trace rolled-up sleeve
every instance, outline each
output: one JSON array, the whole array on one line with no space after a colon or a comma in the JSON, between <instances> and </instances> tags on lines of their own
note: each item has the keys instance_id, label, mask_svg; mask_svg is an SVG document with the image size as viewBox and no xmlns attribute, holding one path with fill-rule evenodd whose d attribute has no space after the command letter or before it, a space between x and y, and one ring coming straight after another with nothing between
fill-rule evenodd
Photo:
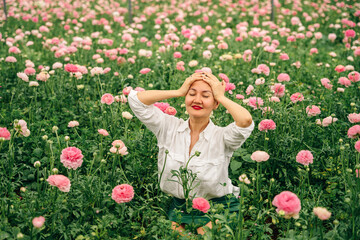
<instances>
[{"instance_id":1,"label":"rolled-up sleeve","mask_svg":"<svg viewBox=\"0 0 360 240\"><path fill-rule=\"evenodd\" d=\"M252 121L251 125L248 127L244 128L237 126L234 122L225 127L224 134L224 142L226 146L230 151L234 151L240 147L251 134L254 128L254 121Z\"/></svg>"},{"instance_id":2,"label":"rolled-up sleeve","mask_svg":"<svg viewBox=\"0 0 360 240\"><path fill-rule=\"evenodd\" d=\"M158 108L153 105L147 105L143 103L138 99L137 95L137 91L131 90L131 91L128 96L128 103L134 114L147 128L155 134L155 136L158 136L161 129L164 125L165 119L166 118L165 113L164 113Z\"/></svg>"}]
</instances>

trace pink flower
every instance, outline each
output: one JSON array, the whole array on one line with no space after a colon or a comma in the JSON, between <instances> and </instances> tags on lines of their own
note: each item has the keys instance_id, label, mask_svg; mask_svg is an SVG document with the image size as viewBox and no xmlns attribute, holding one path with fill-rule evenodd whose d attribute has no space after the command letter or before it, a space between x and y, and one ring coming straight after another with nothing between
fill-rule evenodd
<instances>
[{"instance_id":1,"label":"pink flower","mask_svg":"<svg viewBox=\"0 0 360 240\"><path fill-rule=\"evenodd\" d=\"M4 138L6 140L10 140L11 136L11 134L8 130L7 128L1 128L0 126L0 138Z\"/></svg>"},{"instance_id":2,"label":"pink flower","mask_svg":"<svg viewBox=\"0 0 360 240\"><path fill-rule=\"evenodd\" d=\"M239 100L246 98L244 96L240 94L236 94L236 98L239 99L241 99Z\"/></svg>"},{"instance_id":3,"label":"pink flower","mask_svg":"<svg viewBox=\"0 0 360 240\"><path fill-rule=\"evenodd\" d=\"M259 97L251 97L246 101L249 103L246 103L254 109L257 109L261 107L262 105L263 107L263 103L264 103L262 99Z\"/></svg>"},{"instance_id":4,"label":"pink flower","mask_svg":"<svg viewBox=\"0 0 360 240\"><path fill-rule=\"evenodd\" d=\"M5 62L11 62L12 63L17 62L17 59L15 57L11 56L7 56L5 59Z\"/></svg>"},{"instance_id":5,"label":"pink flower","mask_svg":"<svg viewBox=\"0 0 360 240\"><path fill-rule=\"evenodd\" d=\"M71 121L68 123L68 127L74 127L79 126L79 122L77 121Z\"/></svg>"},{"instance_id":6,"label":"pink flower","mask_svg":"<svg viewBox=\"0 0 360 240\"><path fill-rule=\"evenodd\" d=\"M41 71L40 73L36 75L36 80L41 81L42 81L46 82L50 77L50 75L45 71Z\"/></svg>"},{"instance_id":7,"label":"pink flower","mask_svg":"<svg viewBox=\"0 0 360 240\"><path fill-rule=\"evenodd\" d=\"M270 157L268 153L264 151L256 151L252 153L251 158L254 161L258 162L267 161L269 158Z\"/></svg>"},{"instance_id":8,"label":"pink flower","mask_svg":"<svg viewBox=\"0 0 360 240\"><path fill-rule=\"evenodd\" d=\"M314 54L318 54L318 49L316 48L311 48L310 51L310 55Z\"/></svg>"},{"instance_id":9,"label":"pink flower","mask_svg":"<svg viewBox=\"0 0 360 240\"><path fill-rule=\"evenodd\" d=\"M170 106L166 108L165 113L169 115L176 115L177 112L175 108Z\"/></svg>"},{"instance_id":10,"label":"pink flower","mask_svg":"<svg viewBox=\"0 0 360 240\"><path fill-rule=\"evenodd\" d=\"M72 64L66 64L64 67L65 71L72 73L78 72L78 67L76 65Z\"/></svg>"},{"instance_id":11,"label":"pink flower","mask_svg":"<svg viewBox=\"0 0 360 240\"><path fill-rule=\"evenodd\" d=\"M31 67L27 67L24 71L25 74L28 75L35 75L36 71L35 69Z\"/></svg>"},{"instance_id":12,"label":"pink flower","mask_svg":"<svg viewBox=\"0 0 360 240\"><path fill-rule=\"evenodd\" d=\"M354 30L350 29L345 31L345 36L349 38L350 36L350 38L354 38L356 36L356 32Z\"/></svg>"},{"instance_id":13,"label":"pink flower","mask_svg":"<svg viewBox=\"0 0 360 240\"><path fill-rule=\"evenodd\" d=\"M174 58L181 58L182 56L183 55L179 52L174 52L174 55L173 53Z\"/></svg>"},{"instance_id":14,"label":"pink flower","mask_svg":"<svg viewBox=\"0 0 360 240\"><path fill-rule=\"evenodd\" d=\"M133 89L130 85L129 87L125 87L122 92L123 92L124 95L129 95L130 91Z\"/></svg>"},{"instance_id":15,"label":"pink flower","mask_svg":"<svg viewBox=\"0 0 360 240\"><path fill-rule=\"evenodd\" d=\"M270 72L270 70L268 66L264 64L260 64L257 68L260 72L261 73L266 74L264 75L269 76Z\"/></svg>"},{"instance_id":16,"label":"pink flower","mask_svg":"<svg viewBox=\"0 0 360 240\"><path fill-rule=\"evenodd\" d=\"M50 185L58 187L59 190L63 192L69 192L70 190L71 185L70 181L66 176L60 175L50 175L47 180L47 181Z\"/></svg>"},{"instance_id":17,"label":"pink flower","mask_svg":"<svg viewBox=\"0 0 360 240\"><path fill-rule=\"evenodd\" d=\"M355 144L354 146L356 150L360 153L360 140L358 140Z\"/></svg>"},{"instance_id":18,"label":"pink flower","mask_svg":"<svg viewBox=\"0 0 360 240\"><path fill-rule=\"evenodd\" d=\"M277 98L278 97L283 97L285 94L285 85L284 85L280 83L278 83L274 84L272 87L271 85L271 90Z\"/></svg>"},{"instance_id":19,"label":"pink flower","mask_svg":"<svg viewBox=\"0 0 360 240\"><path fill-rule=\"evenodd\" d=\"M136 87L134 90L138 92L145 91L145 89L140 87Z\"/></svg>"},{"instance_id":20,"label":"pink flower","mask_svg":"<svg viewBox=\"0 0 360 240\"><path fill-rule=\"evenodd\" d=\"M106 131L108 130L102 129L98 129L98 133L103 136L107 136L110 134Z\"/></svg>"},{"instance_id":21,"label":"pink flower","mask_svg":"<svg viewBox=\"0 0 360 240\"><path fill-rule=\"evenodd\" d=\"M288 82L290 81L290 76L289 75L285 73L281 73L277 78L278 81L281 82L285 81Z\"/></svg>"},{"instance_id":22,"label":"pink flower","mask_svg":"<svg viewBox=\"0 0 360 240\"><path fill-rule=\"evenodd\" d=\"M320 108L314 105L310 106L307 106L306 108L306 112L308 115L309 116L315 116L320 114L321 112Z\"/></svg>"},{"instance_id":23,"label":"pink flower","mask_svg":"<svg viewBox=\"0 0 360 240\"><path fill-rule=\"evenodd\" d=\"M340 77L338 81L338 83L346 87L350 86L351 85L351 81L345 77Z\"/></svg>"},{"instance_id":24,"label":"pink flower","mask_svg":"<svg viewBox=\"0 0 360 240\"><path fill-rule=\"evenodd\" d=\"M284 191L279 194L275 196L274 200L272 202L273 205L277 207L276 211L279 213L280 211L284 211L285 215L284 218L288 219L292 217L296 219L299 217L299 213L301 209L301 204L300 200L297 196L297 195L289 191Z\"/></svg>"},{"instance_id":25,"label":"pink flower","mask_svg":"<svg viewBox=\"0 0 360 240\"><path fill-rule=\"evenodd\" d=\"M328 220L331 216L331 212L329 212L326 208L320 207L317 207L313 208L313 213L321 220Z\"/></svg>"},{"instance_id":26,"label":"pink flower","mask_svg":"<svg viewBox=\"0 0 360 240\"><path fill-rule=\"evenodd\" d=\"M108 93L104 94L101 98L101 103L104 104L110 105L114 102L114 98L112 94Z\"/></svg>"},{"instance_id":27,"label":"pink flower","mask_svg":"<svg viewBox=\"0 0 360 240\"><path fill-rule=\"evenodd\" d=\"M163 112L165 112L165 111L169 106L170 108L170 104L169 103L161 102L156 102L155 101L154 106L158 108Z\"/></svg>"},{"instance_id":28,"label":"pink flower","mask_svg":"<svg viewBox=\"0 0 360 240\"><path fill-rule=\"evenodd\" d=\"M237 87L235 87L235 84L231 83L226 83L225 90L226 91L227 91L231 94L232 93L231 90L233 90Z\"/></svg>"},{"instance_id":29,"label":"pink flower","mask_svg":"<svg viewBox=\"0 0 360 240\"><path fill-rule=\"evenodd\" d=\"M112 199L116 201L118 203L124 203L129 202L133 199L134 195L134 190L132 186L128 184L120 184L122 185L117 185L112 191Z\"/></svg>"},{"instance_id":30,"label":"pink flower","mask_svg":"<svg viewBox=\"0 0 360 240\"><path fill-rule=\"evenodd\" d=\"M333 85L330 84L330 80L326 78L322 78L321 80L321 84L327 89L332 89Z\"/></svg>"},{"instance_id":31,"label":"pink flower","mask_svg":"<svg viewBox=\"0 0 360 240\"><path fill-rule=\"evenodd\" d=\"M246 90L247 91L245 91L247 95L250 95L254 89L255 88L251 85L249 85Z\"/></svg>"},{"instance_id":32,"label":"pink flower","mask_svg":"<svg viewBox=\"0 0 360 240\"><path fill-rule=\"evenodd\" d=\"M149 68L144 68L140 70L141 75L142 74L146 74L150 72L152 70Z\"/></svg>"},{"instance_id":33,"label":"pink flower","mask_svg":"<svg viewBox=\"0 0 360 240\"><path fill-rule=\"evenodd\" d=\"M201 70L201 71L209 73L213 73L212 72L211 68L207 67L203 67Z\"/></svg>"},{"instance_id":34,"label":"pink flower","mask_svg":"<svg viewBox=\"0 0 360 240\"><path fill-rule=\"evenodd\" d=\"M289 56L285 53L281 53L283 54L279 54L281 55L279 56L280 60L289 60Z\"/></svg>"},{"instance_id":35,"label":"pink flower","mask_svg":"<svg viewBox=\"0 0 360 240\"><path fill-rule=\"evenodd\" d=\"M269 130L274 130L276 129L276 125L274 121L270 119L265 119L260 122L258 127L260 131L264 131L267 132Z\"/></svg>"},{"instance_id":36,"label":"pink flower","mask_svg":"<svg viewBox=\"0 0 360 240\"><path fill-rule=\"evenodd\" d=\"M311 152L307 150L302 150L297 154L296 159L297 162L302 164L306 166L307 166L311 163L313 163L313 156Z\"/></svg>"},{"instance_id":37,"label":"pink flower","mask_svg":"<svg viewBox=\"0 0 360 240\"><path fill-rule=\"evenodd\" d=\"M25 73L21 72L17 73L17 76L21 79L26 82L29 82L29 78L28 77Z\"/></svg>"},{"instance_id":38,"label":"pink flower","mask_svg":"<svg viewBox=\"0 0 360 240\"><path fill-rule=\"evenodd\" d=\"M334 118L331 116L324 118L321 124L323 127L327 127L328 126L332 123L337 121L339 119L335 118Z\"/></svg>"},{"instance_id":39,"label":"pink flower","mask_svg":"<svg viewBox=\"0 0 360 240\"><path fill-rule=\"evenodd\" d=\"M343 65L339 65L335 67L335 71L340 72L338 73L345 71L346 70L344 66Z\"/></svg>"},{"instance_id":40,"label":"pink flower","mask_svg":"<svg viewBox=\"0 0 360 240\"><path fill-rule=\"evenodd\" d=\"M70 147L63 149L60 158L61 161L65 167L71 169L75 170L82 165L83 159L82 151L79 149L75 147Z\"/></svg>"},{"instance_id":41,"label":"pink flower","mask_svg":"<svg viewBox=\"0 0 360 240\"><path fill-rule=\"evenodd\" d=\"M280 102L280 99L277 97L274 96L268 99L270 100L268 101L273 102Z\"/></svg>"},{"instance_id":42,"label":"pink flower","mask_svg":"<svg viewBox=\"0 0 360 240\"><path fill-rule=\"evenodd\" d=\"M110 152L112 153L119 154L123 156L123 155L127 155L128 154L127 149L127 148L123 142L124 141L118 140L116 140L112 142L112 146L114 146L110 148Z\"/></svg>"},{"instance_id":43,"label":"pink flower","mask_svg":"<svg viewBox=\"0 0 360 240\"><path fill-rule=\"evenodd\" d=\"M357 135L360 135L360 125L357 125L350 127L348 130L347 134L349 138L356 138Z\"/></svg>"},{"instance_id":44,"label":"pink flower","mask_svg":"<svg viewBox=\"0 0 360 240\"><path fill-rule=\"evenodd\" d=\"M356 82L360 81L360 76L359 72L355 71L353 71L348 74L348 79L353 82L355 83Z\"/></svg>"},{"instance_id":45,"label":"pink flower","mask_svg":"<svg viewBox=\"0 0 360 240\"><path fill-rule=\"evenodd\" d=\"M45 219L43 216L39 216L41 217L37 217L33 218L32 223L35 228L40 228L44 225Z\"/></svg>"},{"instance_id":46,"label":"pink flower","mask_svg":"<svg viewBox=\"0 0 360 240\"><path fill-rule=\"evenodd\" d=\"M360 122L360 112L359 114L353 113L348 115L348 119L350 123L356 123Z\"/></svg>"},{"instance_id":47,"label":"pink flower","mask_svg":"<svg viewBox=\"0 0 360 240\"><path fill-rule=\"evenodd\" d=\"M209 203L206 199L199 197L198 198L194 198L192 202L192 206L193 208L198 210L204 213L208 213L206 212L210 209L210 205Z\"/></svg>"},{"instance_id":48,"label":"pink flower","mask_svg":"<svg viewBox=\"0 0 360 240\"><path fill-rule=\"evenodd\" d=\"M304 98L302 94L300 93L295 93L293 94L292 94L290 98L293 103L295 103L299 101L300 102L304 100Z\"/></svg>"},{"instance_id":49,"label":"pink flower","mask_svg":"<svg viewBox=\"0 0 360 240\"><path fill-rule=\"evenodd\" d=\"M227 83L229 83L229 78L227 77L228 76L222 73L220 73L219 76L221 79Z\"/></svg>"}]
</instances>

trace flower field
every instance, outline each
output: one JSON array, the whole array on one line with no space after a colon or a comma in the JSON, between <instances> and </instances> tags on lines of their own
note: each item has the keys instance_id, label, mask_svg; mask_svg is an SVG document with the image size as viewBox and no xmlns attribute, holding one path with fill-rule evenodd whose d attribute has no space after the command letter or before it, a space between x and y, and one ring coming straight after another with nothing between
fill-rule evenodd
<instances>
[{"instance_id":1,"label":"flower field","mask_svg":"<svg viewBox=\"0 0 360 240\"><path fill-rule=\"evenodd\" d=\"M204 0L158 1L142 0L132 1L132 23L129 19L127 0L58 0L6 0L6 18L3 4L0 12L0 239L293 239L360 239L360 2L335 0L303 1L274 0L274 21L272 21L271 1L247 0ZM226 83L226 96L245 107L251 114L256 127L244 144L232 155L228 173L234 185L240 187L240 214L223 211L223 205L194 200L193 209L205 212L214 225L202 236L196 234L196 226L188 225L185 235L172 231L167 211L172 198L160 190L159 183L162 173L158 171L157 160L158 148L156 138L133 114L126 99L131 90L178 89L187 77L200 70L212 73ZM154 104L167 114L187 119L183 98L175 98ZM226 126L234 121L221 105L210 117L217 126Z\"/></svg>"}]
</instances>

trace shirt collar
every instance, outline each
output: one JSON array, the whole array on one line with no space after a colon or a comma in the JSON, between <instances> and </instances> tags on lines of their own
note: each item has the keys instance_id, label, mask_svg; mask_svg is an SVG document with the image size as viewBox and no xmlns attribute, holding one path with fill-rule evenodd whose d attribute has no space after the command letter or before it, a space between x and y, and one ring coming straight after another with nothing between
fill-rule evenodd
<instances>
[{"instance_id":1,"label":"shirt collar","mask_svg":"<svg viewBox=\"0 0 360 240\"><path fill-rule=\"evenodd\" d=\"M206 140L209 140L211 136L211 132L212 132L215 125L214 124L211 120L210 118L209 121L209 122L205 129L199 134L203 134ZM190 132L189 123L189 119L186 119L188 120L182 122L179 126L177 130L178 132L182 132L186 130L189 130Z\"/></svg>"}]
</instances>

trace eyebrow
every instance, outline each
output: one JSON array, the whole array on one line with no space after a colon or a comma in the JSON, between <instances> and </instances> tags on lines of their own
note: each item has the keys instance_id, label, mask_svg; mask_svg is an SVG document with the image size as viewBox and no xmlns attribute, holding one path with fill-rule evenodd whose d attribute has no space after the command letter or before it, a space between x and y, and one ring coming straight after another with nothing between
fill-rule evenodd
<instances>
[{"instance_id":1,"label":"eyebrow","mask_svg":"<svg viewBox=\"0 0 360 240\"><path fill-rule=\"evenodd\" d=\"M201 91L205 93L207 92L212 94L212 91L208 90L203 90L205 91ZM196 89L192 88L190 88L189 91L191 90L198 91Z\"/></svg>"}]
</instances>

